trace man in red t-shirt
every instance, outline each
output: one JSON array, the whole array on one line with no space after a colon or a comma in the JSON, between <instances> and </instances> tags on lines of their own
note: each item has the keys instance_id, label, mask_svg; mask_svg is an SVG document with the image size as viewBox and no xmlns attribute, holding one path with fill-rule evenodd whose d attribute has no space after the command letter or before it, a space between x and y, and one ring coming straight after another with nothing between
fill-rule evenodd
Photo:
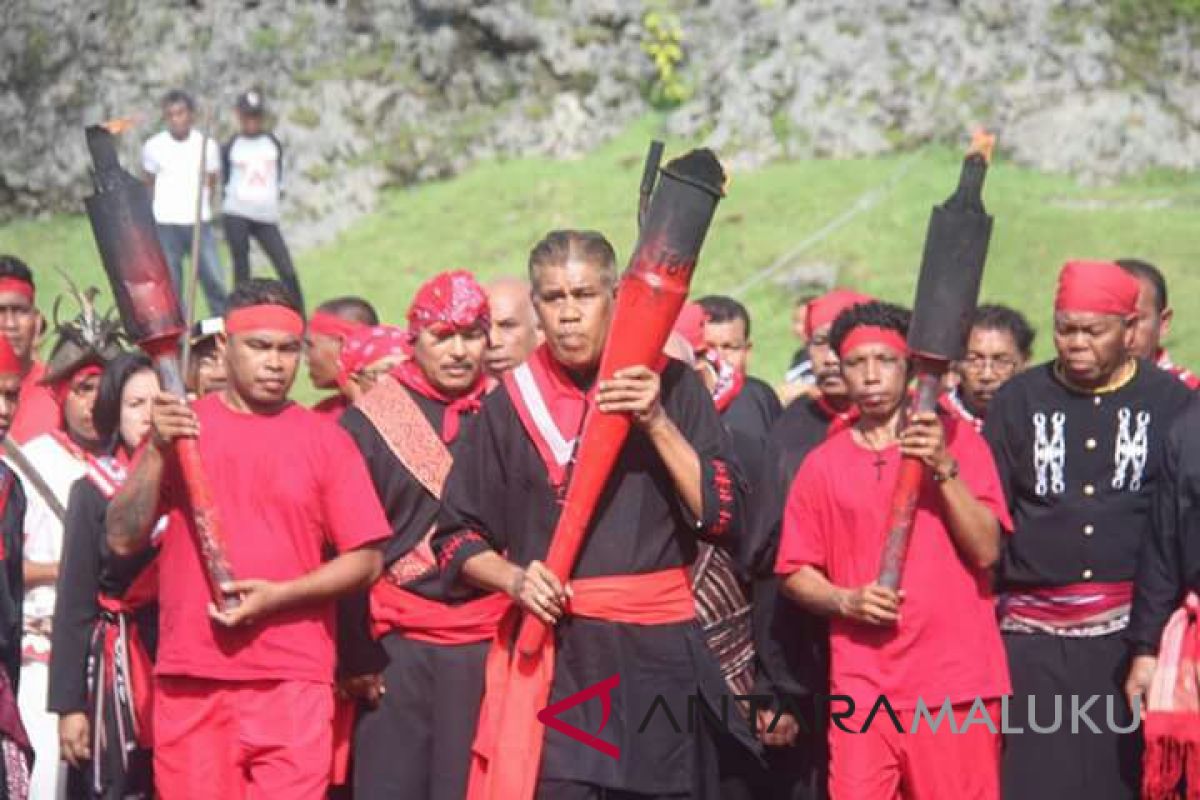
<instances>
[{"instance_id":1,"label":"man in red t-shirt","mask_svg":"<svg viewBox=\"0 0 1200 800\"><path fill-rule=\"evenodd\" d=\"M12 255L0 255L0 331L9 341L22 366L22 378L17 413L8 434L17 444L23 444L40 435L62 428L61 411L52 391L41 383L45 372L44 365L36 359L34 346L43 320L35 305L35 287L32 272L24 262Z\"/></svg>"},{"instance_id":2,"label":"man in red t-shirt","mask_svg":"<svg viewBox=\"0 0 1200 800\"><path fill-rule=\"evenodd\" d=\"M334 658L334 598L369 586L380 574L383 558L375 545L391 535L364 464L346 432L288 399L302 353L303 322L289 293L277 281L251 280L230 295L226 324L227 389L198 400L192 408L166 393L155 398L152 440L107 512L108 545L123 556L150 546L156 519L165 512L168 522L160 540L160 633L156 670L154 771L157 791L162 798L264 797L297 799L325 797L331 766ZM234 610L220 611L211 603L201 561L189 527L194 524L170 443L179 437L196 437L218 515L232 572L241 579L222 588L241 599Z\"/></svg>"},{"instance_id":3,"label":"man in red t-shirt","mask_svg":"<svg viewBox=\"0 0 1200 800\"><path fill-rule=\"evenodd\" d=\"M988 570L999 556L1002 530L1011 528L997 472L986 443L969 425L931 413L907 415L905 402L909 371L905 338L909 314L894 306L868 302L840 314L831 332L847 388L862 415L853 426L832 436L805 458L789 493L776 569L784 578L783 592L811 611L830 617L831 659L830 791L832 798L999 798L1000 697L1011 691L989 586ZM888 503L903 457L917 457L930 468L918 504L901 588L898 592L876 584L887 527ZM944 703L952 705L952 717L931 731ZM917 714L923 703L930 714Z\"/></svg>"}]
</instances>

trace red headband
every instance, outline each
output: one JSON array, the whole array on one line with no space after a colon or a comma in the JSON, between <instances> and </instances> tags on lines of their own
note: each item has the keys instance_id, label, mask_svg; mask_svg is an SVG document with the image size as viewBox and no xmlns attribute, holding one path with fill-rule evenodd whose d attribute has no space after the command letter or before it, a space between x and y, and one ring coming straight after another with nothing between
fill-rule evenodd
<instances>
[{"instance_id":1,"label":"red headband","mask_svg":"<svg viewBox=\"0 0 1200 800\"><path fill-rule=\"evenodd\" d=\"M20 294L32 303L34 299L34 289L33 285L22 279L10 276L0 278L0 293L11 293Z\"/></svg>"},{"instance_id":2,"label":"red headband","mask_svg":"<svg viewBox=\"0 0 1200 800\"><path fill-rule=\"evenodd\" d=\"M1072 261L1065 264L1060 272L1055 304L1055 312L1088 312L1126 317L1136 314L1140 282L1115 263L1105 262Z\"/></svg>"},{"instance_id":3,"label":"red headband","mask_svg":"<svg viewBox=\"0 0 1200 800\"><path fill-rule=\"evenodd\" d=\"M50 387L59 406L63 406L67 396L73 389L85 380L90 377L102 374L103 366L93 363L88 363L68 375L55 383Z\"/></svg>"},{"instance_id":4,"label":"red headband","mask_svg":"<svg viewBox=\"0 0 1200 800\"><path fill-rule=\"evenodd\" d=\"M854 328L845 336L839 349L839 357L843 358L856 348L864 345L875 344L886 346L907 357L908 351L906 338L897 331L891 329L867 325L862 325Z\"/></svg>"},{"instance_id":5,"label":"red headband","mask_svg":"<svg viewBox=\"0 0 1200 800\"><path fill-rule=\"evenodd\" d=\"M407 315L409 335L415 338L422 330L429 328L453 331L479 326L486 330L490 325L490 310L486 294L470 272L457 270L439 274L422 285L415 296Z\"/></svg>"},{"instance_id":6,"label":"red headband","mask_svg":"<svg viewBox=\"0 0 1200 800\"><path fill-rule=\"evenodd\" d=\"M805 336L811 339L816 330L831 324L843 311L856 305L872 302L873 298L850 290L842 289L834 289L822 296L815 298L808 303L805 321Z\"/></svg>"},{"instance_id":7,"label":"red headband","mask_svg":"<svg viewBox=\"0 0 1200 800\"><path fill-rule=\"evenodd\" d=\"M257 330L270 330L298 336L302 335L304 330L304 322L300 314L289 308L274 303L239 308L228 312L225 319L225 329L228 334L234 334Z\"/></svg>"},{"instance_id":8,"label":"red headband","mask_svg":"<svg viewBox=\"0 0 1200 800\"><path fill-rule=\"evenodd\" d=\"M370 328L359 322L348 320L330 313L322 311L317 311L312 315L308 325L310 332L343 340L343 341L356 333Z\"/></svg>"}]
</instances>

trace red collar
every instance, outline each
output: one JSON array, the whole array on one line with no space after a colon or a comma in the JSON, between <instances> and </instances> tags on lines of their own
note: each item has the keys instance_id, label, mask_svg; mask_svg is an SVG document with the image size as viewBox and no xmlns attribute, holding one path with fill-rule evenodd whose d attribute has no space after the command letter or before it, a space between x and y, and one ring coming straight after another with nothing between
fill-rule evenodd
<instances>
[{"instance_id":1,"label":"red collar","mask_svg":"<svg viewBox=\"0 0 1200 800\"><path fill-rule=\"evenodd\" d=\"M404 362L393 371L393 376L408 389L427 398L441 403L446 406L442 424L441 437L445 443L451 443L456 439L460 429L460 413L477 413L481 406L481 399L487 386L482 374L467 393L454 397L445 394L432 385L416 363L410 360Z\"/></svg>"},{"instance_id":2,"label":"red collar","mask_svg":"<svg viewBox=\"0 0 1200 800\"><path fill-rule=\"evenodd\" d=\"M550 354L547 346L543 344L522 364L503 375L503 382L523 425L546 466L552 484L559 487L564 481L587 410L595 397L595 386L586 391L579 388L562 367Z\"/></svg>"}]
</instances>

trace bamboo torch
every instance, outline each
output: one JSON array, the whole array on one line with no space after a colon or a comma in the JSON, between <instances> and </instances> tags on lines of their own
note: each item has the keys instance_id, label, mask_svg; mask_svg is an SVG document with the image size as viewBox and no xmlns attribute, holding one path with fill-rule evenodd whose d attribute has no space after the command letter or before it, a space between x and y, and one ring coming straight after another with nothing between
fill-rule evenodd
<instances>
[{"instance_id":1,"label":"bamboo torch","mask_svg":"<svg viewBox=\"0 0 1200 800\"><path fill-rule=\"evenodd\" d=\"M145 186L120 166L112 130L102 124L86 128L87 144L92 157L94 194L84 200L97 246L127 333L153 360L165 390L180 397L186 396L179 360L180 337L186 332L177 297L156 232L149 198ZM237 598L223 593L220 586L234 579L224 547L217 511L195 439L178 439L173 448L187 490L194 517L193 533L214 603L227 610L237 606Z\"/></svg>"},{"instance_id":2,"label":"bamboo torch","mask_svg":"<svg viewBox=\"0 0 1200 800\"><path fill-rule=\"evenodd\" d=\"M992 218L984 209L981 193L994 144L994 136L978 131L964 160L957 189L943 204L932 209L907 342L917 378L913 412L935 411L943 378L951 363L961 357L976 306L992 227ZM920 489L926 470L920 459L904 458L893 494L878 584L896 590L900 585Z\"/></svg>"}]
</instances>

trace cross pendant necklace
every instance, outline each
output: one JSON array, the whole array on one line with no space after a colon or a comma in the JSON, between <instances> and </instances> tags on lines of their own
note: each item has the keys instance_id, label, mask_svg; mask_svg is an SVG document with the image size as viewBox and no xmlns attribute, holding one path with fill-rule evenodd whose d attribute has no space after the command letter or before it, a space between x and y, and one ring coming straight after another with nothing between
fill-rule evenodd
<instances>
[{"instance_id":1,"label":"cross pendant necklace","mask_svg":"<svg viewBox=\"0 0 1200 800\"><path fill-rule=\"evenodd\" d=\"M872 452L874 455L874 459L872 463L876 471L876 478L877 482L882 481L883 467L887 464L887 460L884 456L882 451L876 447L863 430L859 427L858 432L861 439Z\"/></svg>"}]
</instances>

